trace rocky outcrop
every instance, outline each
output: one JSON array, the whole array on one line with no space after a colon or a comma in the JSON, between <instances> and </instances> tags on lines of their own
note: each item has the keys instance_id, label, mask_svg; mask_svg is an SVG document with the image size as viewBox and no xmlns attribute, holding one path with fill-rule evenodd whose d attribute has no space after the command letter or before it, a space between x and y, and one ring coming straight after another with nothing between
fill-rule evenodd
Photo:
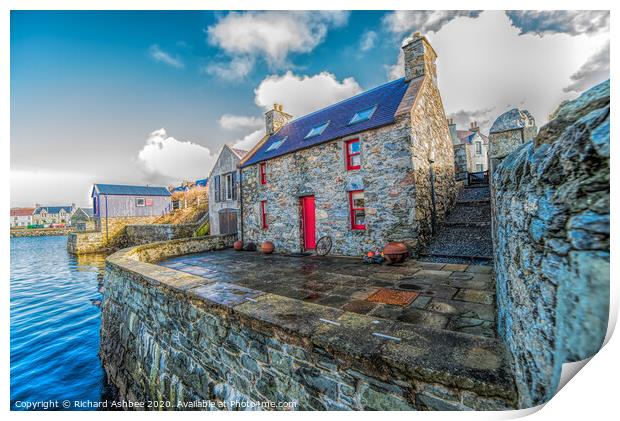
<instances>
[{"instance_id":1,"label":"rocky outcrop","mask_svg":"<svg viewBox=\"0 0 620 421\"><path fill-rule=\"evenodd\" d=\"M553 396L557 388L563 363L587 358L596 353L602 344L606 332L609 307L609 202L610 196L609 85L608 81L591 89L573 101L562 104L536 138L517 149L501 162L493 176L495 266L497 290L499 332L514 356L520 406L531 406L545 402Z\"/></svg>"}]
</instances>

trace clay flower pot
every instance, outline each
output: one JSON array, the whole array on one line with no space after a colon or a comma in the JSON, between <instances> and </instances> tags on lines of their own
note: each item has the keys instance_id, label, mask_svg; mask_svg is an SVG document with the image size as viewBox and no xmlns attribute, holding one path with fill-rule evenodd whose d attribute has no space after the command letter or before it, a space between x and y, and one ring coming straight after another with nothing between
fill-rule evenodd
<instances>
[{"instance_id":1,"label":"clay flower pot","mask_svg":"<svg viewBox=\"0 0 620 421\"><path fill-rule=\"evenodd\" d=\"M233 243L234 250L239 251L243 250L243 242L240 240L238 240Z\"/></svg>"},{"instance_id":2,"label":"clay flower pot","mask_svg":"<svg viewBox=\"0 0 620 421\"><path fill-rule=\"evenodd\" d=\"M409 253L407 246L401 242L389 242L384 248L383 253L385 257L389 264L394 264L401 263L405 260Z\"/></svg>"},{"instance_id":3,"label":"clay flower pot","mask_svg":"<svg viewBox=\"0 0 620 421\"><path fill-rule=\"evenodd\" d=\"M274 250L274 244L270 241L266 241L261 244L261 251L266 254L271 254Z\"/></svg>"}]
</instances>

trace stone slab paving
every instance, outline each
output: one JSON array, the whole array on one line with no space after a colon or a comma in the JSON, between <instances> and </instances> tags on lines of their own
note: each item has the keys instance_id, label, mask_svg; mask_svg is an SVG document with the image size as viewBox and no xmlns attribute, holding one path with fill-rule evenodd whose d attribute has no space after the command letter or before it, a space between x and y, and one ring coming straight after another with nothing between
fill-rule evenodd
<instances>
[{"instance_id":1,"label":"stone slab paving","mask_svg":"<svg viewBox=\"0 0 620 421\"><path fill-rule=\"evenodd\" d=\"M362 263L361 259L329 256L294 257L283 255L266 255L256 252L237 252L231 249L221 251L191 254L164 260L159 265L205 278L215 282L195 291L207 297L218 297L230 303L247 299L245 291L249 288L331 308L369 316L381 320L399 321L430 328L454 331L493 338L495 337L495 288L490 267L450 263L408 261L401 265L371 265ZM415 299L405 306L376 302L369 298L382 289L416 293Z\"/></svg>"}]
</instances>

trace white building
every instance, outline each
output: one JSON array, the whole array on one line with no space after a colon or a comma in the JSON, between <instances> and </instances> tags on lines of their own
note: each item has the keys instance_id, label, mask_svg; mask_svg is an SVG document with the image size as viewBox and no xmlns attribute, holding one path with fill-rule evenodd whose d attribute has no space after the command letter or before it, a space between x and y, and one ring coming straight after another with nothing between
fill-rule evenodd
<instances>
[{"instance_id":1,"label":"white building","mask_svg":"<svg viewBox=\"0 0 620 421\"><path fill-rule=\"evenodd\" d=\"M10 211L10 228L19 227L26 227L33 223L33 216L35 209L33 208L12 208Z\"/></svg>"}]
</instances>

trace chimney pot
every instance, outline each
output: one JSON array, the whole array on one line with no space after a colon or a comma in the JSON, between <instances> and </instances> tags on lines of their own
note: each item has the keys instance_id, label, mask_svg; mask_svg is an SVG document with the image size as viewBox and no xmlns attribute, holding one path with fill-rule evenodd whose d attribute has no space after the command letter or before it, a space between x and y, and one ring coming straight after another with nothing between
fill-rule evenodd
<instances>
[{"instance_id":1,"label":"chimney pot","mask_svg":"<svg viewBox=\"0 0 620 421\"><path fill-rule=\"evenodd\" d=\"M266 112L265 114L266 134L270 135L274 133L291 120L292 116L283 111L283 104L274 103L273 109Z\"/></svg>"}]
</instances>

